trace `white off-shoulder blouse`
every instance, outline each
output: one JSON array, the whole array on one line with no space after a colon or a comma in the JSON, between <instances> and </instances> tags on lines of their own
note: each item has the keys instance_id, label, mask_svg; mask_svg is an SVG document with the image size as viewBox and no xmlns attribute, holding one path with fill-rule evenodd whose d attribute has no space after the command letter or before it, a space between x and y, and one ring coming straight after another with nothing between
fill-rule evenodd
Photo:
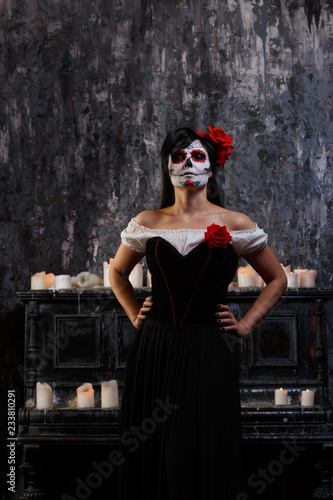
<instances>
[{"instance_id":1,"label":"white off-shoulder blouse","mask_svg":"<svg viewBox=\"0 0 333 500\"><path fill-rule=\"evenodd\" d=\"M134 251L139 253L144 254L146 250L146 242L151 238L160 236L171 244L181 255L186 255L194 248L205 240L205 229L153 229L138 224L133 218L122 232L121 235L122 242L128 247ZM231 242L237 257L262 249L266 246L268 237L266 233L256 225L256 228L233 231L229 231L232 238Z\"/></svg>"}]
</instances>

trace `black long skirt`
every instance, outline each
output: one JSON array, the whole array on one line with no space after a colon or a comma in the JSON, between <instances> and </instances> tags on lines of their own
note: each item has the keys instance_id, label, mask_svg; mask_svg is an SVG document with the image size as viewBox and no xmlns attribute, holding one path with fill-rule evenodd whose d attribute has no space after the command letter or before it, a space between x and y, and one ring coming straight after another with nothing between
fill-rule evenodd
<instances>
[{"instance_id":1,"label":"black long skirt","mask_svg":"<svg viewBox=\"0 0 333 500\"><path fill-rule=\"evenodd\" d=\"M234 337L221 331L215 324L194 326L178 329L147 318L139 329L131 346L127 363L126 380L122 401L121 420L121 451L124 461L119 470L119 500L234 500L243 487L243 474L238 367L236 362Z\"/></svg>"}]
</instances>

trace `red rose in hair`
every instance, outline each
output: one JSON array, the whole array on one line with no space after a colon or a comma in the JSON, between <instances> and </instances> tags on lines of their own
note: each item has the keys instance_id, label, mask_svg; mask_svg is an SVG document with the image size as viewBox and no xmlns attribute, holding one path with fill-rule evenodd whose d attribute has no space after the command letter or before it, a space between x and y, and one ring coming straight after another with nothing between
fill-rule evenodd
<instances>
[{"instance_id":1,"label":"red rose in hair","mask_svg":"<svg viewBox=\"0 0 333 500\"><path fill-rule=\"evenodd\" d=\"M207 134L202 132L198 130L197 131L201 136L207 139L212 143L215 148L217 152L217 158L216 162L224 167L224 163L229 159L229 153L235 148L231 144L232 138L225 133L221 128L216 128L212 129L209 125L209 133Z\"/></svg>"},{"instance_id":2,"label":"red rose in hair","mask_svg":"<svg viewBox=\"0 0 333 500\"><path fill-rule=\"evenodd\" d=\"M213 224L207 227L207 232L205 232L205 240L206 240L210 250L213 248L226 248L228 243L233 239L230 234L227 230L226 226L220 226L213 223Z\"/></svg>"}]
</instances>

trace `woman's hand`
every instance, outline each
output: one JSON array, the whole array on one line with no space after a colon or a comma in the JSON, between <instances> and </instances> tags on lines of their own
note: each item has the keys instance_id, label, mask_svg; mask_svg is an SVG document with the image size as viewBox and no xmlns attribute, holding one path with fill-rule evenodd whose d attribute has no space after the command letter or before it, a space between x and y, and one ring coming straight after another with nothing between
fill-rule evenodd
<instances>
[{"instance_id":1,"label":"woman's hand","mask_svg":"<svg viewBox=\"0 0 333 500\"><path fill-rule=\"evenodd\" d=\"M147 317L145 313L149 312L153 303L152 302L152 297L147 297L144 302L143 305L140 309L138 314L137 314L132 322L133 326L138 329L146 318Z\"/></svg>"},{"instance_id":2,"label":"woman's hand","mask_svg":"<svg viewBox=\"0 0 333 500\"><path fill-rule=\"evenodd\" d=\"M250 335L252 331L250 327L244 324L241 320L239 323L231 312L228 306L223 304L219 304L218 307L220 311L216 313L217 321L222 331L229 332L240 338L244 338Z\"/></svg>"}]
</instances>

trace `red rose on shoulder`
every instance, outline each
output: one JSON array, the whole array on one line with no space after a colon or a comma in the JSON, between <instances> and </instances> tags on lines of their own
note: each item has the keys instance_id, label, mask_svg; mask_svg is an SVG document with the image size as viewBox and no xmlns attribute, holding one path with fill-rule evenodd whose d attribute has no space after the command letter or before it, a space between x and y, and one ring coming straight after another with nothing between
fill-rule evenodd
<instances>
[{"instance_id":1,"label":"red rose on shoulder","mask_svg":"<svg viewBox=\"0 0 333 500\"><path fill-rule=\"evenodd\" d=\"M209 140L214 146L217 152L217 158L216 162L224 167L224 163L229 159L230 152L235 148L230 144L233 138L229 136L220 128L216 128L212 129L209 125L209 133L207 134L202 132L198 130L197 131L201 136Z\"/></svg>"},{"instance_id":2,"label":"red rose on shoulder","mask_svg":"<svg viewBox=\"0 0 333 500\"><path fill-rule=\"evenodd\" d=\"M226 248L228 243L233 240L230 234L227 230L226 226L220 226L214 223L207 227L207 232L205 232L205 242L206 240L210 250L214 248Z\"/></svg>"}]
</instances>

